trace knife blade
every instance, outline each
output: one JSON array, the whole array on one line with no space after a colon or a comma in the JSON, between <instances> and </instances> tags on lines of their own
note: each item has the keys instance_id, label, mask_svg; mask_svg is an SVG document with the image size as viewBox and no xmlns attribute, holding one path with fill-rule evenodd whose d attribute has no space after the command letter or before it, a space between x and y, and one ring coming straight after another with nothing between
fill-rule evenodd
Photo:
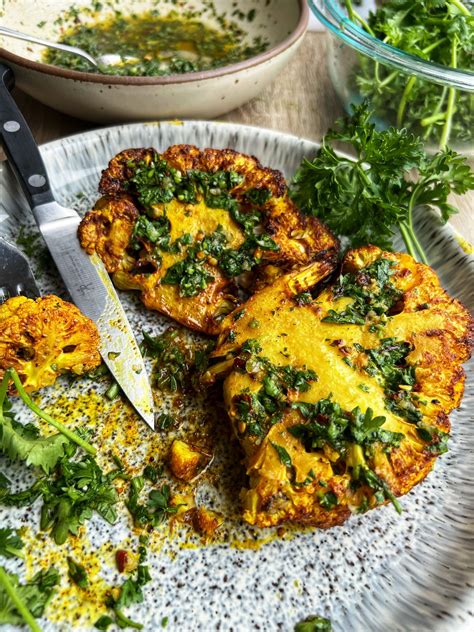
<instances>
[{"instance_id":1,"label":"knife blade","mask_svg":"<svg viewBox=\"0 0 474 632\"><path fill-rule=\"evenodd\" d=\"M142 355L121 304L104 265L97 255L90 256L82 249L78 240L77 233L80 217L75 211L63 207L55 202L34 207L33 212L41 233L73 301L85 315L95 322L100 334L100 352L104 361L127 397L137 411L150 427L154 428L153 398Z\"/></svg>"},{"instance_id":2,"label":"knife blade","mask_svg":"<svg viewBox=\"0 0 474 632\"><path fill-rule=\"evenodd\" d=\"M77 230L80 218L76 211L59 205L54 198L42 158L30 130L9 91L13 84L13 72L6 66L0 63L0 137L9 161L26 197L42 235L73 301L82 312L94 321L99 330L101 356L132 405L150 427L154 429L154 411L153 398L143 359L124 310L102 262L96 255L91 257L81 248L77 235Z\"/></svg>"}]
</instances>

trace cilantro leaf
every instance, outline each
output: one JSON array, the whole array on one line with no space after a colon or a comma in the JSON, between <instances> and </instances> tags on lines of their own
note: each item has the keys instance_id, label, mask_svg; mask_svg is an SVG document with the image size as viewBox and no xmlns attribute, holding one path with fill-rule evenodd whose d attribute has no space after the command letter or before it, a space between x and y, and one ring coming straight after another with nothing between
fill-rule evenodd
<instances>
[{"instance_id":1,"label":"cilantro leaf","mask_svg":"<svg viewBox=\"0 0 474 632\"><path fill-rule=\"evenodd\" d=\"M68 439L63 435L58 433L48 437L41 437L34 425L28 424L24 426L9 417L5 415L0 420L0 451L7 455L11 460L20 460L25 461L26 465L36 466L40 467L47 473L51 471L59 460L64 454L64 446L69 443Z\"/></svg>"}]
</instances>

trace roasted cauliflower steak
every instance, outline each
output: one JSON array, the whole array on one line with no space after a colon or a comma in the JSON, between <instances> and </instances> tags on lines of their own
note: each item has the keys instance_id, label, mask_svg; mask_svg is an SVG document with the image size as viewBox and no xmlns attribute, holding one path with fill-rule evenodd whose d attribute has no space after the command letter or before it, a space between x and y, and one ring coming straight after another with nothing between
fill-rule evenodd
<instances>
[{"instance_id":1,"label":"roasted cauliflower steak","mask_svg":"<svg viewBox=\"0 0 474 632\"><path fill-rule=\"evenodd\" d=\"M99 336L96 326L90 319L83 315L77 307L51 294L34 300L22 296L10 298L0 306L0 379L8 368L15 368L25 389L30 392L53 384L59 375L68 372L79 375L89 371L98 366L101 361L99 351Z\"/></svg>"},{"instance_id":2,"label":"roasted cauliflower steak","mask_svg":"<svg viewBox=\"0 0 474 632\"><path fill-rule=\"evenodd\" d=\"M338 249L337 239L315 218L303 215L289 198L286 184L280 172L262 166L256 158L228 149L201 149L188 145L174 145L161 154L154 149L128 149L115 156L101 175L99 190L103 196L81 222L79 232L80 243L89 254L96 252L103 261L117 288L138 290L146 307L164 313L192 329L211 334L217 334L221 319L240 303L239 285L248 289L265 266L270 266L273 273L308 264L317 257L332 258Z\"/></svg>"},{"instance_id":3,"label":"roasted cauliflower steak","mask_svg":"<svg viewBox=\"0 0 474 632\"><path fill-rule=\"evenodd\" d=\"M243 448L250 488L242 491L243 516L249 523L264 527L294 521L324 528L343 523L352 512L360 513L391 500L399 510L397 497L406 493L429 473L438 455L446 451L450 428L449 412L460 404L464 383L463 362L470 356L474 322L462 304L446 295L431 267L415 262L409 255L384 252L372 245L347 252L338 278L331 285L321 283L332 270L325 262L315 262L298 271L288 273L250 297L246 304L225 318L207 379L223 374L225 403L235 433Z\"/></svg>"}]
</instances>

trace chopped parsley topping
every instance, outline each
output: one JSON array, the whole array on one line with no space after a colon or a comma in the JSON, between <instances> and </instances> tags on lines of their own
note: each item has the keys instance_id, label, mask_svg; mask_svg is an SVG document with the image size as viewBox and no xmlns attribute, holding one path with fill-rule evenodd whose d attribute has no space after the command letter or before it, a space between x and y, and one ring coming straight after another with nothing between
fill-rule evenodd
<instances>
[{"instance_id":1,"label":"chopped parsley topping","mask_svg":"<svg viewBox=\"0 0 474 632\"><path fill-rule=\"evenodd\" d=\"M327 492L323 494L322 494L319 499L320 505L324 508L328 510L330 510L337 506L338 502L337 497L333 492Z\"/></svg>"},{"instance_id":2,"label":"chopped parsley topping","mask_svg":"<svg viewBox=\"0 0 474 632\"><path fill-rule=\"evenodd\" d=\"M143 342L146 354L156 360L153 369L153 380L160 389L171 392L181 392L193 390L198 390L199 375L206 370L208 363L208 356L214 345L213 341L189 342L184 331L170 326L164 333L155 336L143 331ZM157 426L162 430L169 428L174 423L168 415L160 415Z\"/></svg>"},{"instance_id":3,"label":"chopped parsley topping","mask_svg":"<svg viewBox=\"0 0 474 632\"><path fill-rule=\"evenodd\" d=\"M244 197L250 202L255 205L260 206L266 203L271 197L271 192L266 188L255 188L248 190Z\"/></svg>"},{"instance_id":4,"label":"chopped parsley topping","mask_svg":"<svg viewBox=\"0 0 474 632\"><path fill-rule=\"evenodd\" d=\"M368 317L380 317L390 312L401 297L401 292L395 288L391 280L394 262L388 259L381 257L366 267L354 273L348 273L341 275L333 290L333 298L348 297L355 299L341 312L330 309L327 316L322 321L340 324L353 324L364 325Z\"/></svg>"},{"instance_id":5,"label":"chopped parsley topping","mask_svg":"<svg viewBox=\"0 0 474 632\"><path fill-rule=\"evenodd\" d=\"M275 365L267 359L258 355L262 349L258 340L248 338L242 346L239 354L234 361L234 366L238 369L257 377L261 383L261 387L256 393L246 389L234 398L235 405L239 416L242 432L256 437L261 440L269 428L280 420L285 409L289 406L290 396L290 391L305 392L309 390L311 383L317 379L316 373L312 370L308 370L287 365Z\"/></svg>"},{"instance_id":6,"label":"chopped parsley topping","mask_svg":"<svg viewBox=\"0 0 474 632\"><path fill-rule=\"evenodd\" d=\"M273 442L270 442L272 446L278 454L280 461L286 468L292 469L293 467L292 461L290 455L284 447Z\"/></svg>"},{"instance_id":7,"label":"chopped parsley topping","mask_svg":"<svg viewBox=\"0 0 474 632\"><path fill-rule=\"evenodd\" d=\"M232 278L252 269L260 262L259 250L278 251L278 246L269 235L257 229L262 226L262 214L254 208L247 208L248 203L260 208L272 196L267 188L251 188L243 197L241 204L232 191L244 182L244 177L234 171L219 171L212 173L191 169L184 174L170 165L156 153L150 162L128 162L127 167L133 172L127 183L128 190L136 195L144 210L137 219L129 246L135 253L140 253L145 245L145 259L151 255L155 263L161 264L161 252L181 253L185 248L185 257L169 268L161 280L163 284L179 286L179 292L181 297L194 297L204 290L214 279L206 263L218 266L226 277ZM227 210L244 232L245 240L238 248L227 248L228 240L221 226L201 240L194 241L190 235L183 235L172 243L170 235L171 225L166 213L158 218L147 216L153 213L153 205L166 204L174 199L190 204L197 204L202 198L208 207ZM138 272L142 272L147 266L137 265Z\"/></svg>"},{"instance_id":8,"label":"chopped parsley topping","mask_svg":"<svg viewBox=\"0 0 474 632\"><path fill-rule=\"evenodd\" d=\"M441 431L435 427L422 421L417 423L417 432L419 437L429 445L425 449L432 454L439 455L447 452L448 448L449 433Z\"/></svg>"},{"instance_id":9,"label":"chopped parsley topping","mask_svg":"<svg viewBox=\"0 0 474 632\"><path fill-rule=\"evenodd\" d=\"M294 632L332 632L332 626L330 620L326 618L314 615L312 615L301 621L296 624L294 628Z\"/></svg>"},{"instance_id":10,"label":"chopped parsley topping","mask_svg":"<svg viewBox=\"0 0 474 632\"><path fill-rule=\"evenodd\" d=\"M365 447L377 442L381 443L387 449L399 446L405 435L381 429L386 420L384 416L374 416L370 407L363 414L357 406L349 413L344 411L340 405L330 399L322 399L314 404L303 402L293 402L292 408L298 410L308 423L295 425L287 429L291 434L301 440L306 450L311 451L323 448L328 445L344 456L351 444L357 444Z\"/></svg>"},{"instance_id":11,"label":"chopped parsley topping","mask_svg":"<svg viewBox=\"0 0 474 632\"><path fill-rule=\"evenodd\" d=\"M309 291L305 291L296 295L293 300L299 306L307 305L312 303L313 299L312 295Z\"/></svg>"},{"instance_id":12,"label":"chopped parsley topping","mask_svg":"<svg viewBox=\"0 0 474 632\"><path fill-rule=\"evenodd\" d=\"M369 407L363 414L357 406L351 413L344 411L339 404L329 399L323 399L316 403L294 402L291 407L298 410L307 422L303 424L296 424L287 430L301 441L306 450L310 452L320 450L328 446L338 452L341 459L350 470L351 484L354 489L363 484L367 485L373 492L373 496L378 504L388 499L393 503L398 512L401 507L387 484L368 467L366 459L372 458L372 448L375 443L380 443L384 451L388 452L393 448L399 446L404 437L403 433L397 433L382 429L386 417L380 416L374 417L373 412ZM337 503L337 498L331 491L320 497L320 505L331 510Z\"/></svg>"},{"instance_id":13,"label":"chopped parsley topping","mask_svg":"<svg viewBox=\"0 0 474 632\"><path fill-rule=\"evenodd\" d=\"M396 497L392 492L387 482L380 477L371 469L363 465L357 465L352 469L351 480L351 485L353 490L362 485L367 485L374 493L374 498L377 504L383 504L387 499L391 502L398 513L402 513L402 508ZM369 507L367 499L364 499L358 509L358 513L364 513Z\"/></svg>"},{"instance_id":14,"label":"chopped parsley topping","mask_svg":"<svg viewBox=\"0 0 474 632\"><path fill-rule=\"evenodd\" d=\"M386 395L386 404L388 409L395 414L404 418L412 423L417 423L422 420L422 414L415 405L411 387L416 383L416 370L414 366L408 364L406 359L411 351L411 347L409 343L390 338L384 338L378 348L362 350L367 354L368 360L365 370L368 374L377 378L384 388Z\"/></svg>"}]
</instances>

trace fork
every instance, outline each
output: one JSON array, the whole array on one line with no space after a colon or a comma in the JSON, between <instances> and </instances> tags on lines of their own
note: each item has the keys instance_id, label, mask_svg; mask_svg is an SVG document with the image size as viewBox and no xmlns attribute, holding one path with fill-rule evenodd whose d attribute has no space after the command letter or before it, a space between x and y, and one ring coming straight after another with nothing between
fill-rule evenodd
<instances>
[{"instance_id":1,"label":"fork","mask_svg":"<svg viewBox=\"0 0 474 632\"><path fill-rule=\"evenodd\" d=\"M18 248L0 237L0 305L11 297L20 296L25 296L29 298L36 298L41 296L27 258Z\"/></svg>"}]
</instances>

